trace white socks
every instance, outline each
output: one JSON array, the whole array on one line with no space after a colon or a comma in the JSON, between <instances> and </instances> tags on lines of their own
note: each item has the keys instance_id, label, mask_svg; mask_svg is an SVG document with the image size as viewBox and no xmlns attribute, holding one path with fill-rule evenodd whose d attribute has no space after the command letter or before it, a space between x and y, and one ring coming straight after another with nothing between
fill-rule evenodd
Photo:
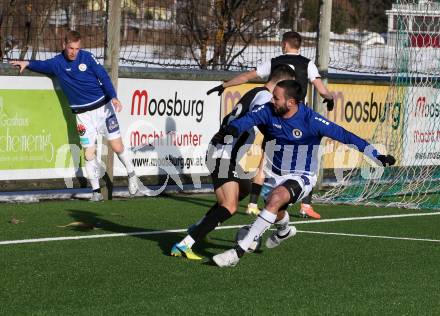
<instances>
[{"instance_id":1,"label":"white socks","mask_svg":"<svg viewBox=\"0 0 440 316\"><path fill-rule=\"evenodd\" d=\"M87 173L88 178L92 187L92 190L96 190L100 188L99 181L99 179L104 175L102 174L101 173L101 166L96 157L92 160L85 160L85 166Z\"/></svg>"},{"instance_id":2,"label":"white socks","mask_svg":"<svg viewBox=\"0 0 440 316\"><path fill-rule=\"evenodd\" d=\"M186 246L190 248L194 245L195 241L190 235L187 235L182 241L177 244L179 248L181 246Z\"/></svg>"},{"instance_id":3,"label":"white socks","mask_svg":"<svg viewBox=\"0 0 440 316\"><path fill-rule=\"evenodd\" d=\"M238 243L241 248L246 251L254 240L258 240L264 233L274 222L276 219L277 215L272 213L265 209L263 209L258 216L254 222L251 226L249 231L245 238Z\"/></svg>"},{"instance_id":4,"label":"white socks","mask_svg":"<svg viewBox=\"0 0 440 316\"><path fill-rule=\"evenodd\" d=\"M275 222L275 227L277 228L277 232L279 236L284 236L289 233L290 228L289 223L289 219L290 221L289 215L287 211L283 212L285 213L284 217L280 220Z\"/></svg>"},{"instance_id":5,"label":"white socks","mask_svg":"<svg viewBox=\"0 0 440 316\"><path fill-rule=\"evenodd\" d=\"M89 180L93 190L100 189L99 180L104 174L104 171L100 163L96 157L92 160L85 160L85 167L87 172L87 176ZM126 149L121 153L117 154L121 162L125 167L127 171L129 177L135 176L134 167L131 160L128 156Z\"/></svg>"},{"instance_id":6,"label":"white socks","mask_svg":"<svg viewBox=\"0 0 440 316\"><path fill-rule=\"evenodd\" d=\"M121 162L125 167L127 171L129 177L131 177L135 175L135 172L134 167L131 160L128 156L127 152L124 147L124 151L121 151L123 152L117 154L118 157Z\"/></svg>"}]
</instances>

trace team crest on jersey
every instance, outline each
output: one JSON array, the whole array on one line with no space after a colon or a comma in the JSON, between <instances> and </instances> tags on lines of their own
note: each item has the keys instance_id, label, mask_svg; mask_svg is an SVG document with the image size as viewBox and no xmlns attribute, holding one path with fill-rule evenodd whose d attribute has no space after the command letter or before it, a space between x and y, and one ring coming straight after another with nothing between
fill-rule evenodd
<instances>
[{"instance_id":1,"label":"team crest on jersey","mask_svg":"<svg viewBox=\"0 0 440 316\"><path fill-rule=\"evenodd\" d=\"M297 129L293 129L292 133L295 138L301 138L301 137L303 134L301 130Z\"/></svg>"},{"instance_id":2,"label":"team crest on jersey","mask_svg":"<svg viewBox=\"0 0 440 316\"><path fill-rule=\"evenodd\" d=\"M80 63L78 67L79 69L79 70L83 72L87 70L87 65L83 63L81 63L81 65Z\"/></svg>"},{"instance_id":3,"label":"team crest on jersey","mask_svg":"<svg viewBox=\"0 0 440 316\"><path fill-rule=\"evenodd\" d=\"M84 136L86 132L86 127L82 124L78 124L77 127L77 131L80 136Z\"/></svg>"}]
</instances>

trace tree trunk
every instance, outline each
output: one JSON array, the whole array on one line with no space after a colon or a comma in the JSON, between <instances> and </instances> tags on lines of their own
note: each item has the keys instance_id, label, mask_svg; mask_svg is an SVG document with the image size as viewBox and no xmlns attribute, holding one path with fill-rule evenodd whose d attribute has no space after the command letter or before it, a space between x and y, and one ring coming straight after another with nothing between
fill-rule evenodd
<instances>
[{"instance_id":1,"label":"tree trunk","mask_svg":"<svg viewBox=\"0 0 440 316\"><path fill-rule=\"evenodd\" d=\"M300 22L303 9L304 0L295 0L291 5L289 9L290 9L289 15L292 16L292 30L297 31L298 31L302 30Z\"/></svg>"},{"instance_id":2,"label":"tree trunk","mask_svg":"<svg viewBox=\"0 0 440 316\"><path fill-rule=\"evenodd\" d=\"M217 29L215 33L214 44L214 51L212 61L212 68L217 70L219 63L223 48L222 49L224 37L225 23L226 23L225 18L225 0L215 0L215 17Z\"/></svg>"},{"instance_id":3,"label":"tree trunk","mask_svg":"<svg viewBox=\"0 0 440 316\"><path fill-rule=\"evenodd\" d=\"M12 30L13 17L15 16L15 9L16 1L14 0L9 1L9 5L5 5L5 9L0 16L0 59L4 59L3 58L6 54L8 50L7 44L9 35L12 36L12 34L7 34L8 30ZM10 45L13 46L13 38L11 37L10 41ZM8 48L12 50L12 47Z\"/></svg>"},{"instance_id":4,"label":"tree trunk","mask_svg":"<svg viewBox=\"0 0 440 316\"><path fill-rule=\"evenodd\" d=\"M144 19L145 14L144 13L145 8L144 4L144 0L141 0L140 9L140 22L139 27L138 40L140 43L143 37Z\"/></svg>"},{"instance_id":5,"label":"tree trunk","mask_svg":"<svg viewBox=\"0 0 440 316\"><path fill-rule=\"evenodd\" d=\"M75 13L76 8L75 1L73 0L72 1L68 8L68 13L69 11L68 18L68 25L70 30L75 30L76 26L76 11Z\"/></svg>"},{"instance_id":6,"label":"tree trunk","mask_svg":"<svg viewBox=\"0 0 440 316\"><path fill-rule=\"evenodd\" d=\"M52 0L47 3L45 3L41 10L40 14L37 15L35 26L33 29L32 44L32 52L31 59L36 59L37 54L39 51L39 47L41 42L42 42L44 31L47 25L47 21L50 15L51 11L51 9L55 3L56 0Z\"/></svg>"},{"instance_id":7,"label":"tree trunk","mask_svg":"<svg viewBox=\"0 0 440 316\"><path fill-rule=\"evenodd\" d=\"M199 61L201 70L202 69L207 69L207 53L208 39L202 39L200 46L200 59Z\"/></svg>"},{"instance_id":8,"label":"tree trunk","mask_svg":"<svg viewBox=\"0 0 440 316\"><path fill-rule=\"evenodd\" d=\"M31 31L34 26L32 20L33 9L29 2L26 6L26 11L25 15L26 19L24 30L24 39L21 45L21 49L19 59L21 60L25 59L31 40L32 31Z\"/></svg>"},{"instance_id":9,"label":"tree trunk","mask_svg":"<svg viewBox=\"0 0 440 316\"><path fill-rule=\"evenodd\" d=\"M123 39L126 40L128 35L128 15L127 10L125 7L124 10L125 8L124 13L124 24L123 35Z\"/></svg>"}]
</instances>

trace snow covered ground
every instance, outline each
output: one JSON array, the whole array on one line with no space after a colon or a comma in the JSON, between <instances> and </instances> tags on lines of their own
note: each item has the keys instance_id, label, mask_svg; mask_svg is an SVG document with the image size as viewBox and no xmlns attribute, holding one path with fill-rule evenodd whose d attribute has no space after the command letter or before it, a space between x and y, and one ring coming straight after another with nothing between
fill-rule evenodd
<instances>
[{"instance_id":1,"label":"snow covered ground","mask_svg":"<svg viewBox=\"0 0 440 316\"><path fill-rule=\"evenodd\" d=\"M397 51L395 47L381 44L375 45L360 45L355 42L353 44L333 41L330 45L330 58L329 63L330 73L388 74L395 73L397 68L402 74L407 72L425 76L440 76L440 49L431 47L421 48L407 48ZM170 47L165 47L149 45L137 45L133 46L122 46L120 54L120 66L127 66L162 68L199 69L197 63L188 51L182 51L182 46ZM230 70L246 70L281 53L281 49L270 46L259 46L251 45L234 62ZM315 59L315 47L302 47L301 54L313 60ZM39 52L36 59L46 59L54 56L57 52ZM104 54L104 48L94 48L90 49L102 62ZM19 57L19 50L13 50L8 53L8 59L15 59ZM208 50L207 59L211 58L213 52L212 48ZM242 48L238 46L230 53L236 53ZM26 54L25 59L29 59L31 55L31 50Z\"/></svg>"}]
</instances>

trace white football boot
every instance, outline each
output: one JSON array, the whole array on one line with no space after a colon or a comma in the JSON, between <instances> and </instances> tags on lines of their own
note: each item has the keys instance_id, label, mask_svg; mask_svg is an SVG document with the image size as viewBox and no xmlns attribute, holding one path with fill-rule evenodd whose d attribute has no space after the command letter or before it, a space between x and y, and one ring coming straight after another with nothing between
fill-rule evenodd
<instances>
[{"instance_id":1,"label":"white football boot","mask_svg":"<svg viewBox=\"0 0 440 316\"><path fill-rule=\"evenodd\" d=\"M139 184L138 183L139 180L137 176L135 175L134 175L128 178L128 188L130 195L135 195L137 192L139 188Z\"/></svg>"},{"instance_id":2,"label":"white football boot","mask_svg":"<svg viewBox=\"0 0 440 316\"><path fill-rule=\"evenodd\" d=\"M220 267L233 267L237 265L240 259L239 258L235 249L230 249L226 251L217 255L213 256L213 261Z\"/></svg>"},{"instance_id":3,"label":"white football boot","mask_svg":"<svg viewBox=\"0 0 440 316\"><path fill-rule=\"evenodd\" d=\"M91 198L88 200L91 202L99 202L104 200L104 199L101 193L99 192L93 192Z\"/></svg>"},{"instance_id":4,"label":"white football boot","mask_svg":"<svg viewBox=\"0 0 440 316\"><path fill-rule=\"evenodd\" d=\"M278 231L274 231L271 236L267 239L265 244L267 248L274 248L280 245L280 243L296 235L297 231L295 226L290 226L290 229L288 233L284 236L280 236L278 235Z\"/></svg>"}]
</instances>

